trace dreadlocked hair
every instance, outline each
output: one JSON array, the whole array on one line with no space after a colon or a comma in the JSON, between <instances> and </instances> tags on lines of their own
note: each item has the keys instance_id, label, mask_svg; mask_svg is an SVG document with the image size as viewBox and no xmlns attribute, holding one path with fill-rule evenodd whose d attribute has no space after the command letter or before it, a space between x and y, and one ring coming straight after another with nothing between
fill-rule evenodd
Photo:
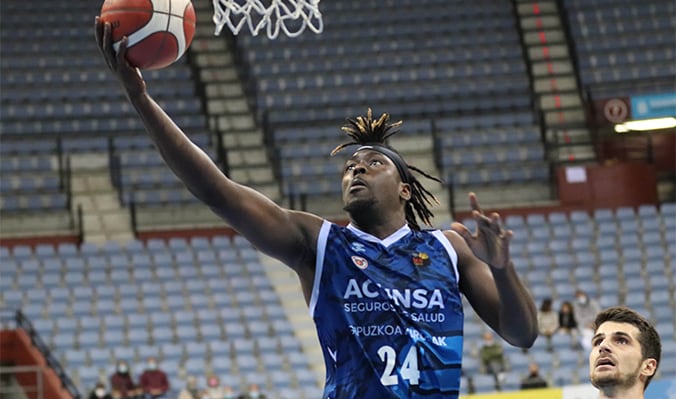
<instances>
[{"instance_id":1,"label":"dreadlocked hair","mask_svg":"<svg viewBox=\"0 0 676 399\"><path fill-rule=\"evenodd\" d=\"M353 140L347 143L340 144L331 151L331 156L333 156L348 146L373 144L382 146L394 152L403 160L401 156L397 151L385 143L387 139L400 131L399 127L403 124L402 120L389 124L390 115L384 112L377 120L373 119L371 107L369 108L366 117L362 116L347 119L347 123L340 128ZM407 202L405 208L405 215L408 225L417 230L421 230L416 217L418 217L428 226L432 225L431 220L434 216L429 207L440 203L438 199L422 185L418 179L409 171L412 170L429 179L443 184L442 180L425 172L414 166L406 163L408 170L404 171L411 189L411 197Z\"/></svg>"}]
</instances>

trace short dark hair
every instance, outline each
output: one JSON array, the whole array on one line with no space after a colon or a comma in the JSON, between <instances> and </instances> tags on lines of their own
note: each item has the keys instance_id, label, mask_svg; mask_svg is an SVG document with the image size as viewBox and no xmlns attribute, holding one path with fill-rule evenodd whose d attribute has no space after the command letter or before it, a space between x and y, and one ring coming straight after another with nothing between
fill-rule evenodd
<instances>
[{"instance_id":1,"label":"short dark hair","mask_svg":"<svg viewBox=\"0 0 676 399\"><path fill-rule=\"evenodd\" d=\"M658 333L652 324L645 318L637 312L625 306L614 306L606 309L597 314L593 326L594 332L596 332L600 325L606 322L626 323L635 326L639 331L638 341L640 345L643 359L653 358L657 361L656 372L659 365L661 356L661 341ZM648 386L654 374L648 377L645 384L644 389Z\"/></svg>"}]
</instances>

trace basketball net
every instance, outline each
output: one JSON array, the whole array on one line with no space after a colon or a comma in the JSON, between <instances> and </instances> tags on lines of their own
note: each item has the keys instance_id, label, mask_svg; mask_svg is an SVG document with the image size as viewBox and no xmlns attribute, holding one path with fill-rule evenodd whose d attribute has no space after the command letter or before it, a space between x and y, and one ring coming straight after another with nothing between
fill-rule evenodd
<instances>
[{"instance_id":1,"label":"basketball net","mask_svg":"<svg viewBox=\"0 0 676 399\"><path fill-rule=\"evenodd\" d=\"M214 9L213 21L216 26L214 35L219 35L226 24L235 36L246 25L255 37L264 27L268 38L273 39L277 38L280 31L291 38L300 35L307 28L318 34L322 32L323 28L322 16L318 8L319 0L212 0ZM270 1L270 5L265 7L264 1Z\"/></svg>"}]
</instances>

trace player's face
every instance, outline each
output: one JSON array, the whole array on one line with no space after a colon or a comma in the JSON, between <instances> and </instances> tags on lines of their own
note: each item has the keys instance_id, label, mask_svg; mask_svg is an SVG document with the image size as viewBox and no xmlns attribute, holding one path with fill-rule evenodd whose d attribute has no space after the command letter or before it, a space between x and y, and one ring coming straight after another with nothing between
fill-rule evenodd
<instances>
[{"instance_id":1,"label":"player's face","mask_svg":"<svg viewBox=\"0 0 676 399\"><path fill-rule=\"evenodd\" d=\"M645 369L647 360L644 361L638 339L640 332L636 326L626 323L621 323L608 321L600 325L592 340L592 348L589 358L591 384L600 389L607 387L625 388L644 383L639 380L640 373L651 372Z\"/></svg>"},{"instance_id":2,"label":"player's face","mask_svg":"<svg viewBox=\"0 0 676 399\"><path fill-rule=\"evenodd\" d=\"M357 152L345 163L342 180L343 199L346 206L356 201L364 201L380 203L393 199L398 201L400 186L402 183L395 165L387 156L376 151L366 150L362 150Z\"/></svg>"}]
</instances>

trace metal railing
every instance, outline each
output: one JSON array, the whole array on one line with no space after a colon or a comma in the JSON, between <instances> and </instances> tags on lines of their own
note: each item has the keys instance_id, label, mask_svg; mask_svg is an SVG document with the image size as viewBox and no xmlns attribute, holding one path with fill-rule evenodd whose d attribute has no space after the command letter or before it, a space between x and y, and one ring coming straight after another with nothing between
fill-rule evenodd
<instances>
[{"instance_id":1,"label":"metal railing","mask_svg":"<svg viewBox=\"0 0 676 399\"><path fill-rule=\"evenodd\" d=\"M26 381L35 381L35 385L25 383L20 384L17 382L7 385L4 384L0 385L0 398L10 397L14 397L9 395L15 395L26 394L26 396L38 399L44 399L44 379L43 375L45 367L41 366L0 366L0 380L4 381L8 381L20 374L35 374L34 378L27 377L19 379Z\"/></svg>"}]
</instances>

